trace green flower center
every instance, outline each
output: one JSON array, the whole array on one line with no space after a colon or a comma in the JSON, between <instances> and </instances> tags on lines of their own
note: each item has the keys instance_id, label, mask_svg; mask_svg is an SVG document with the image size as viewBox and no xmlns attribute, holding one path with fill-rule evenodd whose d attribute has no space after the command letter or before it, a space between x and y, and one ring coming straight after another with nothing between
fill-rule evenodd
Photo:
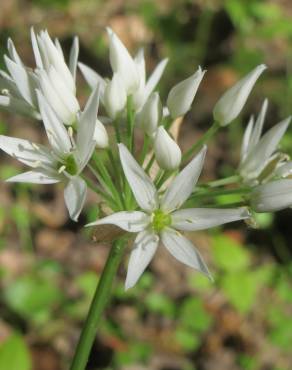
<instances>
[{"instance_id":1,"label":"green flower center","mask_svg":"<svg viewBox=\"0 0 292 370\"><path fill-rule=\"evenodd\" d=\"M171 218L170 214L165 213L161 210L159 209L155 211L154 211L152 215L152 226L154 230L154 231L159 232L166 227L170 226L171 224Z\"/></svg>"},{"instance_id":2,"label":"green flower center","mask_svg":"<svg viewBox=\"0 0 292 370\"><path fill-rule=\"evenodd\" d=\"M70 154L61 161L63 162L58 162L58 164L57 166L60 173L64 171L68 172L69 174L73 176L77 174L78 172L78 166L75 159L73 154Z\"/></svg>"}]
</instances>

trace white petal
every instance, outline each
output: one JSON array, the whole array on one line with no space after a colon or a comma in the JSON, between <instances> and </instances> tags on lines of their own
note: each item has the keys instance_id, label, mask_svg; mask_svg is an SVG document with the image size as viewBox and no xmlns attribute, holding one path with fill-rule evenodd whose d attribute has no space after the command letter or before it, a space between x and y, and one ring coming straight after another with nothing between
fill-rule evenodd
<instances>
[{"instance_id":1,"label":"white petal","mask_svg":"<svg viewBox=\"0 0 292 370\"><path fill-rule=\"evenodd\" d=\"M76 176L77 177L72 177L70 181L68 183L64 191L64 196L66 205L69 212L70 217L72 220L77 221L85 202L87 191L87 186L85 181L81 178Z\"/></svg>"},{"instance_id":2,"label":"white petal","mask_svg":"<svg viewBox=\"0 0 292 370\"><path fill-rule=\"evenodd\" d=\"M6 96L0 95L0 106L4 108L13 113L18 113L18 114L38 119L40 119L40 116L38 112L29 104L23 99L16 98L12 96Z\"/></svg>"},{"instance_id":3,"label":"white petal","mask_svg":"<svg viewBox=\"0 0 292 370\"><path fill-rule=\"evenodd\" d=\"M131 253L128 265L127 278L126 276L125 288L126 290L134 286L140 277L151 261L156 251L158 246L159 238L155 234L145 231L138 234L134 243L132 252Z\"/></svg>"},{"instance_id":4,"label":"white petal","mask_svg":"<svg viewBox=\"0 0 292 370\"><path fill-rule=\"evenodd\" d=\"M239 168L240 173L244 178L248 179L252 179L257 177L261 172L264 168L268 162L270 157L275 151L287 128L290 122L291 118L289 117L276 125L263 135L259 142L249 153L244 161Z\"/></svg>"},{"instance_id":5,"label":"white petal","mask_svg":"<svg viewBox=\"0 0 292 370\"><path fill-rule=\"evenodd\" d=\"M39 82L41 91L43 95L54 111L62 122L66 124L72 124L75 119L75 114L68 108L64 102L60 97L57 91L45 70L39 70L36 72L39 78Z\"/></svg>"},{"instance_id":6,"label":"white petal","mask_svg":"<svg viewBox=\"0 0 292 370\"><path fill-rule=\"evenodd\" d=\"M110 41L109 47L110 49L110 61L113 72L119 74L123 82L124 88L129 95L139 88L139 76L136 65L133 59L124 45L115 33L111 29L107 28L108 34Z\"/></svg>"},{"instance_id":7,"label":"white petal","mask_svg":"<svg viewBox=\"0 0 292 370\"><path fill-rule=\"evenodd\" d=\"M154 147L155 157L157 162L162 169L169 170L174 170L178 168L181 162L181 152L180 148L176 142L172 139L163 126L160 126L157 131L154 143Z\"/></svg>"},{"instance_id":8,"label":"white petal","mask_svg":"<svg viewBox=\"0 0 292 370\"><path fill-rule=\"evenodd\" d=\"M160 123L162 116L162 106L158 92L153 92L150 96L144 105L142 109L136 116L135 124L139 127L150 136L154 134L157 129L159 123Z\"/></svg>"},{"instance_id":9,"label":"white petal","mask_svg":"<svg viewBox=\"0 0 292 370\"><path fill-rule=\"evenodd\" d=\"M259 141L261 136L264 122L265 119L268 106L268 101L266 98L263 103L262 107L255 124L250 141L248 149L248 151L252 150L256 145Z\"/></svg>"},{"instance_id":10,"label":"white petal","mask_svg":"<svg viewBox=\"0 0 292 370\"><path fill-rule=\"evenodd\" d=\"M172 221L171 226L176 229L184 231L191 231L202 230L206 229L227 223L243 219L250 217L250 215L247 208L243 207L242 208L232 209L219 209L205 208L183 209L176 211L171 214L171 219Z\"/></svg>"},{"instance_id":11,"label":"white petal","mask_svg":"<svg viewBox=\"0 0 292 370\"><path fill-rule=\"evenodd\" d=\"M60 182L60 178L59 178L57 173L53 174L46 173L45 171L37 170L33 171L29 171L12 177L6 180L8 182L22 182L26 183L43 184L52 184Z\"/></svg>"},{"instance_id":12,"label":"white petal","mask_svg":"<svg viewBox=\"0 0 292 370\"><path fill-rule=\"evenodd\" d=\"M86 81L93 91L99 83L101 90L101 92L102 96L106 85L104 79L96 72L91 68L84 64L80 62L79 61L78 66Z\"/></svg>"},{"instance_id":13,"label":"white petal","mask_svg":"<svg viewBox=\"0 0 292 370\"><path fill-rule=\"evenodd\" d=\"M241 161L243 161L248 153L248 150L251 137L253 131L254 123L254 118L255 117L251 116L247 126L245 130L242 142L241 153Z\"/></svg>"},{"instance_id":14,"label":"white petal","mask_svg":"<svg viewBox=\"0 0 292 370\"><path fill-rule=\"evenodd\" d=\"M282 165L275 170L275 175L282 177L286 177L291 175L292 173L292 161L288 161L288 162Z\"/></svg>"},{"instance_id":15,"label":"white petal","mask_svg":"<svg viewBox=\"0 0 292 370\"><path fill-rule=\"evenodd\" d=\"M139 211L121 211L108 216L86 225L87 226L92 226L108 224L112 224L117 226L129 232L139 232L145 229L149 225L150 221L150 216L149 216L143 212Z\"/></svg>"},{"instance_id":16,"label":"white petal","mask_svg":"<svg viewBox=\"0 0 292 370\"><path fill-rule=\"evenodd\" d=\"M94 133L94 141L96 142L96 146L99 148L103 149L108 147L109 145L109 138L106 130L103 124L97 119Z\"/></svg>"},{"instance_id":17,"label":"white petal","mask_svg":"<svg viewBox=\"0 0 292 370\"><path fill-rule=\"evenodd\" d=\"M50 37L47 31L43 32L41 32L41 38L43 42L49 63L54 66L57 71L62 78L62 79L66 81L66 84L71 91L75 94L75 83L70 71L65 62L62 55L56 47ZM49 69L49 66L45 67Z\"/></svg>"},{"instance_id":18,"label":"white petal","mask_svg":"<svg viewBox=\"0 0 292 370\"><path fill-rule=\"evenodd\" d=\"M256 82L259 77L266 68L264 64L258 66L243 78L239 81L224 94L215 105L213 112L214 119L218 122L223 126L227 125L237 117L245 104L247 99L250 94L252 89Z\"/></svg>"},{"instance_id":19,"label":"white petal","mask_svg":"<svg viewBox=\"0 0 292 370\"><path fill-rule=\"evenodd\" d=\"M144 89L145 86L146 74L144 51L144 49L142 48L140 48L134 59L134 61L136 65L140 80L140 85L142 85Z\"/></svg>"},{"instance_id":20,"label":"white petal","mask_svg":"<svg viewBox=\"0 0 292 370\"><path fill-rule=\"evenodd\" d=\"M37 91L37 94L39 103L39 107L48 138L53 149L60 154L69 153L72 147L69 136L64 125L60 121L56 116L54 112L43 96L41 92Z\"/></svg>"},{"instance_id":21,"label":"white petal","mask_svg":"<svg viewBox=\"0 0 292 370\"><path fill-rule=\"evenodd\" d=\"M105 88L104 93L104 105L107 112L111 119L115 119L122 111L125 107L126 106L127 98L126 92L120 79L120 75L114 74L111 81L108 82Z\"/></svg>"},{"instance_id":22,"label":"white petal","mask_svg":"<svg viewBox=\"0 0 292 370\"><path fill-rule=\"evenodd\" d=\"M78 120L77 135L77 149L79 158L81 162L81 168L85 165L89 159L95 146L94 141L94 135L96 123L99 101L99 89L97 85L89 98L84 110L81 114Z\"/></svg>"},{"instance_id":23,"label":"white petal","mask_svg":"<svg viewBox=\"0 0 292 370\"><path fill-rule=\"evenodd\" d=\"M31 84L31 81L27 72L25 68L20 65L16 63L6 56L4 56L5 63L8 69L22 96L26 101L32 105L34 104L33 92L33 88Z\"/></svg>"},{"instance_id":24,"label":"white petal","mask_svg":"<svg viewBox=\"0 0 292 370\"><path fill-rule=\"evenodd\" d=\"M31 27L31 39L33 51L35 59L36 65L38 68L43 69L44 67L41 55L38 44L37 40L33 27Z\"/></svg>"},{"instance_id":25,"label":"white petal","mask_svg":"<svg viewBox=\"0 0 292 370\"><path fill-rule=\"evenodd\" d=\"M171 90L168 95L167 102L167 106L169 110L170 114L172 118L176 118L185 115L190 109L196 93L204 75L206 71L202 71L200 67L193 75L177 84Z\"/></svg>"},{"instance_id":26,"label":"white petal","mask_svg":"<svg viewBox=\"0 0 292 370\"><path fill-rule=\"evenodd\" d=\"M17 52L13 42L9 37L7 44L7 46L10 57L15 63L21 65L19 66L23 66L23 63Z\"/></svg>"},{"instance_id":27,"label":"white petal","mask_svg":"<svg viewBox=\"0 0 292 370\"><path fill-rule=\"evenodd\" d=\"M166 59L163 59L156 67L148 79L145 86L144 93L144 102L147 100L150 95L154 90L159 82L164 71L168 62L168 61L167 57Z\"/></svg>"},{"instance_id":28,"label":"white petal","mask_svg":"<svg viewBox=\"0 0 292 370\"><path fill-rule=\"evenodd\" d=\"M66 83L53 66L51 66L48 73L48 76L57 96L63 102L67 109L71 114L71 116L69 122L65 122L63 123L71 124L75 117L74 118L75 115L80 109L78 101L76 97L73 93L68 87Z\"/></svg>"},{"instance_id":29,"label":"white petal","mask_svg":"<svg viewBox=\"0 0 292 370\"><path fill-rule=\"evenodd\" d=\"M161 238L162 242L169 252L179 261L201 272L211 278L210 272L209 271L201 256L197 250L191 242L175 230L169 228L161 233Z\"/></svg>"},{"instance_id":30,"label":"white petal","mask_svg":"<svg viewBox=\"0 0 292 370\"><path fill-rule=\"evenodd\" d=\"M158 205L157 193L155 188L151 180L144 171L139 165L128 150L123 144L119 144L119 150L121 163L126 177L129 184L131 188L137 202L142 209L146 211L153 211Z\"/></svg>"},{"instance_id":31,"label":"white petal","mask_svg":"<svg viewBox=\"0 0 292 370\"><path fill-rule=\"evenodd\" d=\"M174 210L180 208L182 204L186 201L194 189L197 181L200 175L202 169L207 148L203 147L202 149L190 163L178 174L168 188L166 192L161 201L161 206L163 210L169 212Z\"/></svg>"},{"instance_id":32,"label":"white petal","mask_svg":"<svg viewBox=\"0 0 292 370\"><path fill-rule=\"evenodd\" d=\"M79 40L77 36L75 36L73 40L72 46L70 51L69 62L69 68L75 82L76 78L76 73L78 60L79 52Z\"/></svg>"},{"instance_id":33,"label":"white petal","mask_svg":"<svg viewBox=\"0 0 292 370\"><path fill-rule=\"evenodd\" d=\"M11 156L15 158L21 162L27 165L32 167L36 167L36 164L41 163L50 166L54 163L48 150L43 146L39 144L35 144L27 140L19 139L11 137L0 135L0 149L1 149Z\"/></svg>"},{"instance_id":34,"label":"white petal","mask_svg":"<svg viewBox=\"0 0 292 370\"><path fill-rule=\"evenodd\" d=\"M251 204L253 209L257 212L274 212L292 206L292 179L283 179L275 181L256 187L253 191L251 197Z\"/></svg>"}]
</instances>

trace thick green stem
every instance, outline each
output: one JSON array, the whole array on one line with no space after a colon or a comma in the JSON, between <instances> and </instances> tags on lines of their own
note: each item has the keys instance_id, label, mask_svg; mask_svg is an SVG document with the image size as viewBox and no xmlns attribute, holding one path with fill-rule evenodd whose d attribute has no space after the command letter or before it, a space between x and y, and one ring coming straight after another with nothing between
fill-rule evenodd
<instances>
[{"instance_id":1,"label":"thick green stem","mask_svg":"<svg viewBox=\"0 0 292 370\"><path fill-rule=\"evenodd\" d=\"M113 244L100 279L94 296L78 343L70 370L84 370L88 361L89 356L96 334L98 325L100 322L101 317L110 297L110 290L124 251L126 243L126 238L122 238L115 241Z\"/></svg>"},{"instance_id":2,"label":"thick green stem","mask_svg":"<svg viewBox=\"0 0 292 370\"><path fill-rule=\"evenodd\" d=\"M189 149L185 152L182 158L182 161L186 161L190 159L190 157L200 149L205 144L212 138L221 126L220 125L218 122L214 122L212 125L198 141Z\"/></svg>"}]
</instances>

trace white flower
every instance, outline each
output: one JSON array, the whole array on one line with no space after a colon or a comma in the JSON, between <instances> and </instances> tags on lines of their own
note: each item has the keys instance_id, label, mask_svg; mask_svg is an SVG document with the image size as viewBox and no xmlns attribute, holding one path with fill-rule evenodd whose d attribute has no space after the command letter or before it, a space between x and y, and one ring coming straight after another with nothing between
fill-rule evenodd
<instances>
[{"instance_id":1,"label":"white flower","mask_svg":"<svg viewBox=\"0 0 292 370\"><path fill-rule=\"evenodd\" d=\"M142 211L126 211L118 212L92 223L86 226L109 224L114 224L127 231L138 233L129 262L126 283L126 289L134 286L154 255L160 241L174 257L183 263L200 271L208 276L211 276L202 258L191 242L182 235L180 231L202 230L229 222L249 217L246 208L230 209L179 209L192 193L201 171L206 151L206 147L187 165L173 181L163 196L160 197L151 180L123 144L119 144L120 159L126 177L138 204Z\"/></svg>"},{"instance_id":2,"label":"white flower","mask_svg":"<svg viewBox=\"0 0 292 370\"><path fill-rule=\"evenodd\" d=\"M124 45L115 33L109 28L107 29L109 40L110 63L114 74L118 74L122 81L125 89L128 95L130 95L138 89L140 81L139 80L139 76L136 65L133 59Z\"/></svg>"},{"instance_id":3,"label":"white flower","mask_svg":"<svg viewBox=\"0 0 292 370\"><path fill-rule=\"evenodd\" d=\"M136 65L139 76L139 86L138 90L134 92L133 97L134 108L138 111L141 109L149 98L151 94L155 89L163 73L168 62L168 59L164 59L157 65L152 73L146 81L146 73L144 52L141 48L135 57L134 61Z\"/></svg>"},{"instance_id":4,"label":"white flower","mask_svg":"<svg viewBox=\"0 0 292 370\"><path fill-rule=\"evenodd\" d=\"M261 136L268 103L265 99L261 111L255 124L251 118L245 132L241 152L241 162L239 168L239 173L245 181L250 183L257 182L259 177L264 173L264 177L270 177L277 165L277 164L281 158L275 152L279 143L283 136L290 122L291 118L289 117L271 128L261 138Z\"/></svg>"},{"instance_id":5,"label":"white flower","mask_svg":"<svg viewBox=\"0 0 292 370\"><path fill-rule=\"evenodd\" d=\"M272 212L280 210L292 206L292 179L282 179L274 181L255 187L251 195L251 205L253 209L257 212Z\"/></svg>"},{"instance_id":6,"label":"white flower","mask_svg":"<svg viewBox=\"0 0 292 370\"><path fill-rule=\"evenodd\" d=\"M136 116L136 125L142 129L146 133L151 137L155 133L160 122L162 118L162 105L158 93L154 91L150 96L140 112Z\"/></svg>"},{"instance_id":7,"label":"white flower","mask_svg":"<svg viewBox=\"0 0 292 370\"><path fill-rule=\"evenodd\" d=\"M168 59L163 59L156 67L152 73L146 81L145 59L143 49L140 49L134 59L134 63L136 64L136 69L138 74L139 84L136 90L131 93L133 100L133 104L136 111L139 112L147 101L149 97L156 87L163 73L168 62ZM78 65L86 81L93 90L98 83L100 85L101 95L101 100L103 104L104 90L106 86L106 82L104 78L91 68L83 63L79 62Z\"/></svg>"},{"instance_id":8,"label":"white flower","mask_svg":"<svg viewBox=\"0 0 292 370\"><path fill-rule=\"evenodd\" d=\"M127 100L127 96L118 74L114 74L111 80L107 84L105 88L103 97L104 105L108 114L110 118L114 120L118 115L122 113L122 112L125 107Z\"/></svg>"},{"instance_id":9,"label":"white flower","mask_svg":"<svg viewBox=\"0 0 292 370\"><path fill-rule=\"evenodd\" d=\"M172 118L176 118L185 115L190 109L195 96L202 79L206 71L202 71L201 67L200 66L196 72L193 75L177 84L171 90L168 95L167 102L167 106L169 110L170 114Z\"/></svg>"},{"instance_id":10,"label":"white flower","mask_svg":"<svg viewBox=\"0 0 292 370\"><path fill-rule=\"evenodd\" d=\"M64 124L70 125L74 123L76 119L76 116L80 109L78 101L76 97L76 88L75 83L76 71L79 48L78 38L74 39L70 54L69 69L65 61L63 53L59 42L56 39L56 46L52 41L47 31L42 31L36 36L33 29L31 29L31 36L33 49L37 67L36 71L36 75L38 79L40 90L59 118Z\"/></svg>"},{"instance_id":11,"label":"white flower","mask_svg":"<svg viewBox=\"0 0 292 370\"><path fill-rule=\"evenodd\" d=\"M33 71L26 67L19 56L11 39L8 39L8 45L7 45L9 56L4 55L4 62L9 73L0 70L0 89L1 93L0 98L0 106L12 112L18 112L16 113L27 115L37 119L40 118L38 111L37 100L35 90L39 84Z\"/></svg>"},{"instance_id":12,"label":"white flower","mask_svg":"<svg viewBox=\"0 0 292 370\"><path fill-rule=\"evenodd\" d=\"M258 66L243 78L239 81L224 94L219 100L214 107L213 114L215 121L219 122L221 126L227 125L232 121L239 115L249 96L254 85L261 74L266 68L264 64Z\"/></svg>"},{"instance_id":13,"label":"white flower","mask_svg":"<svg viewBox=\"0 0 292 370\"><path fill-rule=\"evenodd\" d=\"M56 183L65 180L66 186L64 191L65 201L71 218L76 221L82 209L85 200L87 189L85 181L79 176L82 171L89 160L95 147L94 135L98 105L98 91L96 88L90 97L83 112L78 116L76 138L73 137L73 130L70 126L67 131L66 129L40 91L37 92L41 114L47 135L51 148L49 149L43 145L35 144L27 140L20 139L4 136L0 136L0 148L7 153L32 168L32 170L15 176L6 180L12 182L26 182L44 184Z\"/></svg>"},{"instance_id":14,"label":"white flower","mask_svg":"<svg viewBox=\"0 0 292 370\"><path fill-rule=\"evenodd\" d=\"M162 125L157 130L154 142L154 147L155 157L157 162L162 169L169 170L174 170L178 168L181 162L181 151L177 143L173 140Z\"/></svg>"},{"instance_id":15,"label":"white flower","mask_svg":"<svg viewBox=\"0 0 292 370\"><path fill-rule=\"evenodd\" d=\"M107 148L109 144L109 138L106 130L103 124L97 119L96 121L96 125L94 133L94 138L97 147L103 149L103 148Z\"/></svg>"}]
</instances>

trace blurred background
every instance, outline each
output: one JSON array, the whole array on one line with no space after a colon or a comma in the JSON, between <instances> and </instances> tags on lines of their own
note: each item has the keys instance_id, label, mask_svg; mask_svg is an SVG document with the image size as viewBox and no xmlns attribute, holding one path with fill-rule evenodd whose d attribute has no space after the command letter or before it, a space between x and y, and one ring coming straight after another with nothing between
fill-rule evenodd
<instances>
[{"instance_id":1,"label":"blurred background","mask_svg":"<svg viewBox=\"0 0 292 370\"><path fill-rule=\"evenodd\" d=\"M205 258L215 278L213 285L204 277L177 262L161 248L137 286L125 293L123 288L127 263L125 255L113 292L113 298L98 333L87 369L152 370L292 370L292 364L292 235L291 230L292 210L257 216L258 231L239 222L205 233L194 233L189 236ZM270 101L265 130L292 113L292 3L288 0L192 0L144 0L138 1L106 0L1 0L0 23L0 67L4 69L3 56L6 51L7 38L11 37L26 64L35 67L28 33L31 25L37 30L47 28L51 36L59 38L67 53L74 35L79 35L81 45L80 60L104 75L110 75L105 27L111 26L133 53L144 46L149 73L164 56L171 58L159 89L164 100L172 85L187 77L200 65L208 70L197 94L192 110L186 117L181 129L180 143L184 149L194 143L212 122L212 108L223 91L258 64L265 63L269 68L259 80L239 120L220 132L210 145L201 181L206 181L230 175L238 164L241 139L250 114L257 114L265 96ZM67 370L94 290L109 250L108 234L82 228L85 223L95 219L99 212L95 196L90 193L79 223L71 223L65 210L61 186L33 186L25 184L8 184L0 182L0 370ZM41 142L46 139L39 123L0 111L0 133ZM21 165L0 152L0 176L2 180L21 171ZM85 101L90 91L80 74L78 80L80 102ZM292 133L290 129L282 142L281 148L292 155ZM224 196L221 202L233 202L232 196Z\"/></svg>"}]
</instances>

